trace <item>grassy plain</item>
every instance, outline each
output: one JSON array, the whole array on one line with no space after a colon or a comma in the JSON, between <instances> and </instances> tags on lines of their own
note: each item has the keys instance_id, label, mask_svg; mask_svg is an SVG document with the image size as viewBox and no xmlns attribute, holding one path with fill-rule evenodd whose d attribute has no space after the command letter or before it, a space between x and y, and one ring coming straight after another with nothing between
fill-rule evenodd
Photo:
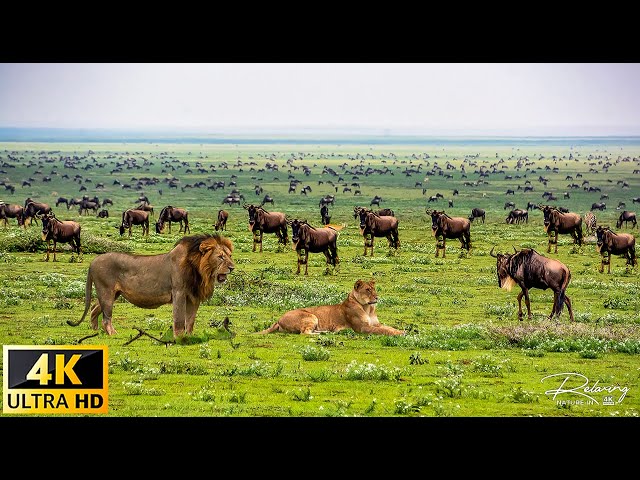
<instances>
[{"instance_id":1,"label":"grassy plain","mask_svg":"<svg viewBox=\"0 0 640 480\"><path fill-rule=\"evenodd\" d=\"M278 247L275 236L265 234L263 254L253 252L246 211L238 205L224 207L231 214L225 234L234 242L236 270L199 310L190 344L165 346L145 336L125 346L139 328L158 336L168 333L172 325L170 305L146 311L121 300L115 304L113 323L119 334L110 337L103 332L83 343L109 346L109 416L242 416L246 417L391 416L637 416L640 409L640 286L637 269L628 272L621 258L613 257L611 274L597 272L601 261L592 242L579 249L561 235L558 254L547 254L541 211L531 211L528 224L506 225L504 203L513 200L518 208L543 201L544 190L555 192L559 204L583 215L606 193L607 211L596 213L599 224L615 225L619 200L633 210L632 198L640 196L639 146L586 145L356 145L82 144L0 143L0 162L10 162L17 168L1 167L0 179L17 187L14 195L3 191L0 201L23 204L27 196L51 204L58 218L80 221L85 253L78 263L65 248L55 262L46 263L38 226L20 230L13 219L7 229L0 226L0 340L2 344L68 345L93 332L87 321L74 329L65 323L82 315L87 267L97 253L114 249L142 254L167 253L181 236L176 225L170 234L151 234L145 239L136 228L130 239L117 233L121 212L136 205L139 193L147 194L157 213L165 204L189 209L192 234L210 232L228 188L214 191L204 188L170 189L162 180L175 175L182 185L233 179L248 203L259 203L265 193L276 199L267 208L320 225L319 198L335 193L336 203L330 209L333 223L346 224L338 239L340 271L325 276L323 254L311 254L308 277L296 275L296 252ZM291 308L341 302L359 279L376 278L379 296L378 313L381 323L408 330L405 337L366 336L349 331L309 336L279 334L253 335ZM517 291L500 291L490 250L494 245L500 252L528 246L562 261L572 270L572 280L567 291L573 303L576 321L571 325L565 307L558 323L546 321L553 300L550 291L531 290L532 321L517 319ZM354 205L367 205L375 194L383 197L382 207L393 208L400 222L400 247L397 253L390 253L385 240L376 240L374 258L363 256L363 241L352 213ZM446 259L438 258L425 207L443 209L451 216L468 216L473 206L486 209L486 223L472 222L470 256L461 252L458 240L448 241ZM54 206L57 197L81 197L83 193L113 200L107 220ZM587 377L595 403L582 396L565 392L554 399L544 391L558 388L565 376L543 378L560 373L578 373ZM141 176L161 179L157 186L126 190L113 182L133 184ZM462 182L476 182L481 165L488 169L502 159L485 184L469 187ZM586 180L603 190L598 193L567 189L567 184ZM59 156L82 157L77 170L64 170ZM524 185L529 179L535 191L505 196L506 189ZM131 159L140 167L112 173L116 163ZM617 387L612 393L615 405L603 405L604 387ZM355 170L388 168L388 174L354 175ZM296 193L288 194L289 174L302 181ZM358 181L362 197L342 189ZM585 382L573 376L564 388L578 388ZM233 338L218 325L229 316ZM333 168L345 181L322 172L325 166ZM82 175L87 191L82 193L74 175ZM426 201L438 192L445 197L434 204ZM444 175L425 175L436 164ZM516 171L517 159L533 163ZM36 179L30 187L20 187L29 176ZM278 172L263 169L268 162L278 166ZM306 196L299 193L305 184L313 190ZM602 170L607 157L612 164L607 173ZM550 179L546 187L538 181L539 175ZM255 184L265 189L261 196L254 193ZM461 165L466 165L467 178L461 178ZM302 165L310 167L310 175L303 174ZM421 170L408 176L406 168ZM198 172L197 161L208 173Z\"/></svg>"}]
</instances>

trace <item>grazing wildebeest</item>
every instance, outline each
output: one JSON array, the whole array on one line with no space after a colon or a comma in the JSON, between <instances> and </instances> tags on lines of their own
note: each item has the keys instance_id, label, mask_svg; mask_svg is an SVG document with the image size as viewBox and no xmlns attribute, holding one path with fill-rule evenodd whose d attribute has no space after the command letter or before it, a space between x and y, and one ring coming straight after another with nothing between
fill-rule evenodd
<instances>
[{"instance_id":1,"label":"grazing wildebeest","mask_svg":"<svg viewBox=\"0 0 640 480\"><path fill-rule=\"evenodd\" d=\"M169 233L171 233L171 226L172 222L180 222L179 234L184 231L184 234L190 233L190 230L188 216L188 211L182 208L178 208L170 205L163 207L159 215L158 220L156 223L156 233L161 234L164 229L165 223L168 223L169 227Z\"/></svg>"},{"instance_id":2,"label":"grazing wildebeest","mask_svg":"<svg viewBox=\"0 0 640 480\"><path fill-rule=\"evenodd\" d=\"M216 224L215 223L214 227L216 231L220 230L222 231L226 230L226 225L229 215L227 211L220 209L218 212Z\"/></svg>"},{"instance_id":3,"label":"grazing wildebeest","mask_svg":"<svg viewBox=\"0 0 640 480\"><path fill-rule=\"evenodd\" d=\"M267 212L261 205L246 204L242 207L248 210L249 220L249 229L253 234L253 252L256 252L256 245L260 244L260 252L262 252L262 241L263 233L275 233L278 238L278 242L286 246L288 243L288 228L285 214L280 212Z\"/></svg>"},{"instance_id":4,"label":"grazing wildebeest","mask_svg":"<svg viewBox=\"0 0 640 480\"><path fill-rule=\"evenodd\" d=\"M513 202L506 202L503 209L511 208L514 209L515 207L515 203Z\"/></svg>"},{"instance_id":5,"label":"grazing wildebeest","mask_svg":"<svg viewBox=\"0 0 640 480\"><path fill-rule=\"evenodd\" d=\"M596 215L592 212L590 211L585 214L583 221L584 220L585 232L588 236L594 233L596 229L597 224L597 220Z\"/></svg>"},{"instance_id":6,"label":"grazing wildebeest","mask_svg":"<svg viewBox=\"0 0 640 480\"><path fill-rule=\"evenodd\" d=\"M46 261L49 261L50 255L50 244L53 239L53 261L56 262L56 249L57 243L69 243L73 251L77 252L79 257L81 256L81 244L80 240L81 228L80 224L74 221L59 221L51 211L50 213L39 217L42 222L42 240L47 242L47 254Z\"/></svg>"},{"instance_id":7,"label":"grazing wildebeest","mask_svg":"<svg viewBox=\"0 0 640 480\"><path fill-rule=\"evenodd\" d=\"M109 217L109 213L108 210L104 209L103 209L99 211L97 217L100 218L107 218Z\"/></svg>"},{"instance_id":8,"label":"grazing wildebeest","mask_svg":"<svg viewBox=\"0 0 640 480\"><path fill-rule=\"evenodd\" d=\"M261 203L261 205L265 205L267 203L274 205L274 199L269 195L265 195Z\"/></svg>"},{"instance_id":9,"label":"grazing wildebeest","mask_svg":"<svg viewBox=\"0 0 640 480\"><path fill-rule=\"evenodd\" d=\"M637 224L636 213L634 212L624 210L621 214L619 218L616 223L616 228L621 228L623 222L625 223L625 227L629 226L628 225L628 222L632 222L632 226L631 228L637 227Z\"/></svg>"},{"instance_id":10,"label":"grazing wildebeest","mask_svg":"<svg viewBox=\"0 0 640 480\"><path fill-rule=\"evenodd\" d=\"M389 208L380 209L376 211L374 211L367 207L354 206L354 219L359 218L361 211L372 212L376 213L380 217L387 216L395 217L395 214L393 210Z\"/></svg>"},{"instance_id":11,"label":"grazing wildebeest","mask_svg":"<svg viewBox=\"0 0 640 480\"><path fill-rule=\"evenodd\" d=\"M105 198L102 202L101 206L103 207L107 205L109 205L113 206L113 201L111 199L107 198Z\"/></svg>"},{"instance_id":12,"label":"grazing wildebeest","mask_svg":"<svg viewBox=\"0 0 640 480\"><path fill-rule=\"evenodd\" d=\"M121 225L118 227L121 237L128 228L130 238L132 234L132 227L135 225L142 225L142 234L148 236L149 232L149 212L135 209L129 209L123 212Z\"/></svg>"},{"instance_id":13,"label":"grazing wildebeest","mask_svg":"<svg viewBox=\"0 0 640 480\"><path fill-rule=\"evenodd\" d=\"M153 206L148 203L144 202L134 208L135 210L144 211L150 213L151 217L155 216L154 215L154 210Z\"/></svg>"},{"instance_id":14,"label":"grazing wildebeest","mask_svg":"<svg viewBox=\"0 0 640 480\"><path fill-rule=\"evenodd\" d=\"M591 207L591 210L598 210L602 211L606 209L606 204L601 202L602 203L593 203Z\"/></svg>"},{"instance_id":15,"label":"grazing wildebeest","mask_svg":"<svg viewBox=\"0 0 640 480\"><path fill-rule=\"evenodd\" d=\"M82 215L83 213L87 214L90 209L94 211L97 214L99 206L99 203L94 201L83 199L80 204L79 209L79 214Z\"/></svg>"},{"instance_id":16,"label":"grazing wildebeest","mask_svg":"<svg viewBox=\"0 0 640 480\"><path fill-rule=\"evenodd\" d=\"M321 219L321 224L326 225L330 223L330 219L329 210L327 205L323 205L320 209Z\"/></svg>"},{"instance_id":17,"label":"grazing wildebeest","mask_svg":"<svg viewBox=\"0 0 640 480\"><path fill-rule=\"evenodd\" d=\"M520 209L515 209L511 211L505 220L509 224L520 223L528 223L528 211Z\"/></svg>"},{"instance_id":18,"label":"grazing wildebeest","mask_svg":"<svg viewBox=\"0 0 640 480\"><path fill-rule=\"evenodd\" d=\"M510 195L508 194L515 195L515 191L512 189L507 189L507 190L505 194L506 195Z\"/></svg>"},{"instance_id":19,"label":"grazing wildebeest","mask_svg":"<svg viewBox=\"0 0 640 480\"><path fill-rule=\"evenodd\" d=\"M610 273L610 255L622 255L627 259L626 266L631 265L632 269L637 264L637 260L635 250L635 238L632 234L622 233L616 233L611 231L609 227L598 226L596 230L597 242L596 250L601 254L602 258L601 265L599 271L603 272L605 263L608 267L608 273Z\"/></svg>"},{"instance_id":20,"label":"grazing wildebeest","mask_svg":"<svg viewBox=\"0 0 640 480\"><path fill-rule=\"evenodd\" d=\"M558 234L570 234L574 240L574 244L583 245L582 219L579 214L570 212L565 214L555 207L539 205L539 209L543 211L544 217L544 225L545 231L549 236L549 240L547 253L550 253L552 244L555 244L555 253L557 253L557 240Z\"/></svg>"},{"instance_id":21,"label":"grazing wildebeest","mask_svg":"<svg viewBox=\"0 0 640 480\"><path fill-rule=\"evenodd\" d=\"M223 199L222 204L226 204L231 205L236 204L240 205L241 201L240 197L238 196L232 195L228 195Z\"/></svg>"},{"instance_id":22,"label":"grazing wildebeest","mask_svg":"<svg viewBox=\"0 0 640 480\"><path fill-rule=\"evenodd\" d=\"M568 267L560 261L542 256L533 249L525 248L518 252L514 247L515 254L493 254L495 246L490 250L490 255L496 258L498 286L503 289L509 291L517 284L522 290L518 296L518 317L521 322L523 315L521 301L524 295L529 321L532 317L530 305L529 289L534 288L545 290L550 288L554 293L554 300L549 320L561 314L563 306L566 302L571 321L574 321L570 298L566 294L566 290L571 278L571 273Z\"/></svg>"},{"instance_id":23,"label":"grazing wildebeest","mask_svg":"<svg viewBox=\"0 0 640 480\"><path fill-rule=\"evenodd\" d=\"M619 201L618 206L617 205L616 210L625 209L626 207L626 203L621 201Z\"/></svg>"},{"instance_id":24,"label":"grazing wildebeest","mask_svg":"<svg viewBox=\"0 0 640 480\"><path fill-rule=\"evenodd\" d=\"M527 211L532 210L538 209L538 205L532 202L528 202L527 205Z\"/></svg>"},{"instance_id":25,"label":"grazing wildebeest","mask_svg":"<svg viewBox=\"0 0 640 480\"><path fill-rule=\"evenodd\" d=\"M364 238L364 251L363 255L367 256L367 250L371 248L371 256L373 256L375 237L386 237L390 248L399 249L399 243L398 220L395 216L381 216L367 209L362 209L359 211L360 223L360 231Z\"/></svg>"},{"instance_id":26,"label":"grazing wildebeest","mask_svg":"<svg viewBox=\"0 0 640 480\"><path fill-rule=\"evenodd\" d=\"M380 206L380 204L382 201L382 197L381 197L377 195L371 200L370 205L370 206L375 205L373 204Z\"/></svg>"},{"instance_id":27,"label":"grazing wildebeest","mask_svg":"<svg viewBox=\"0 0 640 480\"><path fill-rule=\"evenodd\" d=\"M69 200L67 198L63 197L59 197L56 201L56 202L55 206L57 207L60 205L58 204L64 203L67 207L69 210L69 206L68 204Z\"/></svg>"},{"instance_id":28,"label":"grazing wildebeest","mask_svg":"<svg viewBox=\"0 0 640 480\"><path fill-rule=\"evenodd\" d=\"M23 226L26 230L26 226L24 223L24 215L23 217L24 207L16 204L5 204L4 202L0 202L0 220L3 220L4 226L6 228L8 224L8 218L16 218L18 226Z\"/></svg>"},{"instance_id":29,"label":"grazing wildebeest","mask_svg":"<svg viewBox=\"0 0 640 480\"><path fill-rule=\"evenodd\" d=\"M436 244L436 252L435 256L438 257L441 248L443 251L443 258L446 258L446 238L453 239L458 238L461 243L461 248L469 251L471 247L470 238L470 227L471 223L467 218L459 217L450 217L443 211L434 211L425 210L427 214L431 216L432 220L432 232L437 241ZM440 244L439 237L442 237L442 244Z\"/></svg>"},{"instance_id":30,"label":"grazing wildebeest","mask_svg":"<svg viewBox=\"0 0 640 480\"><path fill-rule=\"evenodd\" d=\"M632 199L632 203L640 203L640 197L635 197L633 198Z\"/></svg>"},{"instance_id":31,"label":"grazing wildebeest","mask_svg":"<svg viewBox=\"0 0 640 480\"><path fill-rule=\"evenodd\" d=\"M37 215L45 215L51 212L51 207L47 204L33 201L28 198L24 208L23 215L23 220L25 225L27 225L27 219L32 219L37 225Z\"/></svg>"},{"instance_id":32,"label":"grazing wildebeest","mask_svg":"<svg viewBox=\"0 0 640 480\"><path fill-rule=\"evenodd\" d=\"M473 208L469 217L469 221L472 222L474 218L480 218L482 219L482 223L485 223L485 219L486 213L484 209L477 208Z\"/></svg>"},{"instance_id":33,"label":"grazing wildebeest","mask_svg":"<svg viewBox=\"0 0 640 480\"><path fill-rule=\"evenodd\" d=\"M329 266L332 265L334 269L337 269L339 262L337 244L337 229L333 227L328 227L314 228L305 220L295 219L287 222L292 231L292 244L297 253L297 274L300 274L300 265L305 264L305 275L308 275L308 259L309 253L323 253L326 257L326 269L325 273L329 274Z\"/></svg>"}]
</instances>

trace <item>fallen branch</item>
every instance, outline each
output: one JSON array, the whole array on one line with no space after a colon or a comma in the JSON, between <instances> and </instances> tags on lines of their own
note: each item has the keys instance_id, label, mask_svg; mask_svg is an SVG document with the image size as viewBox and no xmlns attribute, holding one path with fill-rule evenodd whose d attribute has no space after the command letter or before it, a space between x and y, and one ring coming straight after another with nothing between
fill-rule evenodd
<instances>
[{"instance_id":1,"label":"fallen branch","mask_svg":"<svg viewBox=\"0 0 640 480\"><path fill-rule=\"evenodd\" d=\"M176 344L175 340L170 341L166 341L153 336L149 334L143 330L137 327L132 327L137 330L138 330L139 333L134 337L128 341L124 344L122 345L125 346L131 344L132 342L142 337L143 336L147 336L159 342L164 344L165 346L167 345Z\"/></svg>"}]
</instances>

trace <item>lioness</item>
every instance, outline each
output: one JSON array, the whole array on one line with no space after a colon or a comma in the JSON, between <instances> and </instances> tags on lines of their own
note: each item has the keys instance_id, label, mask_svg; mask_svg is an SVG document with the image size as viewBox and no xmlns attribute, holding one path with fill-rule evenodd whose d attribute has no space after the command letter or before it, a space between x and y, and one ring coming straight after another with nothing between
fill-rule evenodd
<instances>
[{"instance_id":1,"label":"lioness","mask_svg":"<svg viewBox=\"0 0 640 480\"><path fill-rule=\"evenodd\" d=\"M231 258L233 246L230 240L219 235L202 234L181 238L170 252L157 255L135 255L123 253L111 252L99 255L91 262L87 276L85 295L85 311L78 322L67 321L69 325L78 326L86 316L90 306L93 282L97 295L97 303L91 311L91 324L94 330L98 330L98 315L103 314L102 324L106 332L110 335L117 333L112 324L112 311L115 300L121 295L131 303L142 308L156 308L165 304L173 304L173 332L175 336L192 333L196 314L201 302L207 299L212 295L215 285L224 282L235 266Z\"/></svg>"},{"instance_id":2,"label":"lioness","mask_svg":"<svg viewBox=\"0 0 640 480\"><path fill-rule=\"evenodd\" d=\"M333 305L307 307L288 311L276 322L270 327L258 333L263 334L280 331L290 333L310 334L326 331L338 331L348 328L360 333L367 333L387 335L401 335L406 332L380 324L376 312L376 304L378 299L374 279L368 282L357 280L353 289L342 303Z\"/></svg>"}]
</instances>

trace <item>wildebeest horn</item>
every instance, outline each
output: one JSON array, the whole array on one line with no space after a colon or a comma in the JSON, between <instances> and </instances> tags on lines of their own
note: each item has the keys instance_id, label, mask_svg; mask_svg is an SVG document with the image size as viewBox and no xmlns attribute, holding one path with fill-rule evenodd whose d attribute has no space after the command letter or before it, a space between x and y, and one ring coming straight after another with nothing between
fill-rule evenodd
<instances>
[{"instance_id":1,"label":"wildebeest horn","mask_svg":"<svg viewBox=\"0 0 640 480\"><path fill-rule=\"evenodd\" d=\"M246 209L250 208L249 207L249 205L245 203L244 205L243 203L243 208Z\"/></svg>"},{"instance_id":2,"label":"wildebeest horn","mask_svg":"<svg viewBox=\"0 0 640 480\"><path fill-rule=\"evenodd\" d=\"M512 245L513 249L514 249L514 253L518 253L518 252L515 246Z\"/></svg>"},{"instance_id":3,"label":"wildebeest horn","mask_svg":"<svg viewBox=\"0 0 640 480\"><path fill-rule=\"evenodd\" d=\"M493 252L495 248L495 246L493 247L492 248L490 252L490 256L495 257L493 258L497 258L497 255L493 253Z\"/></svg>"}]
</instances>

